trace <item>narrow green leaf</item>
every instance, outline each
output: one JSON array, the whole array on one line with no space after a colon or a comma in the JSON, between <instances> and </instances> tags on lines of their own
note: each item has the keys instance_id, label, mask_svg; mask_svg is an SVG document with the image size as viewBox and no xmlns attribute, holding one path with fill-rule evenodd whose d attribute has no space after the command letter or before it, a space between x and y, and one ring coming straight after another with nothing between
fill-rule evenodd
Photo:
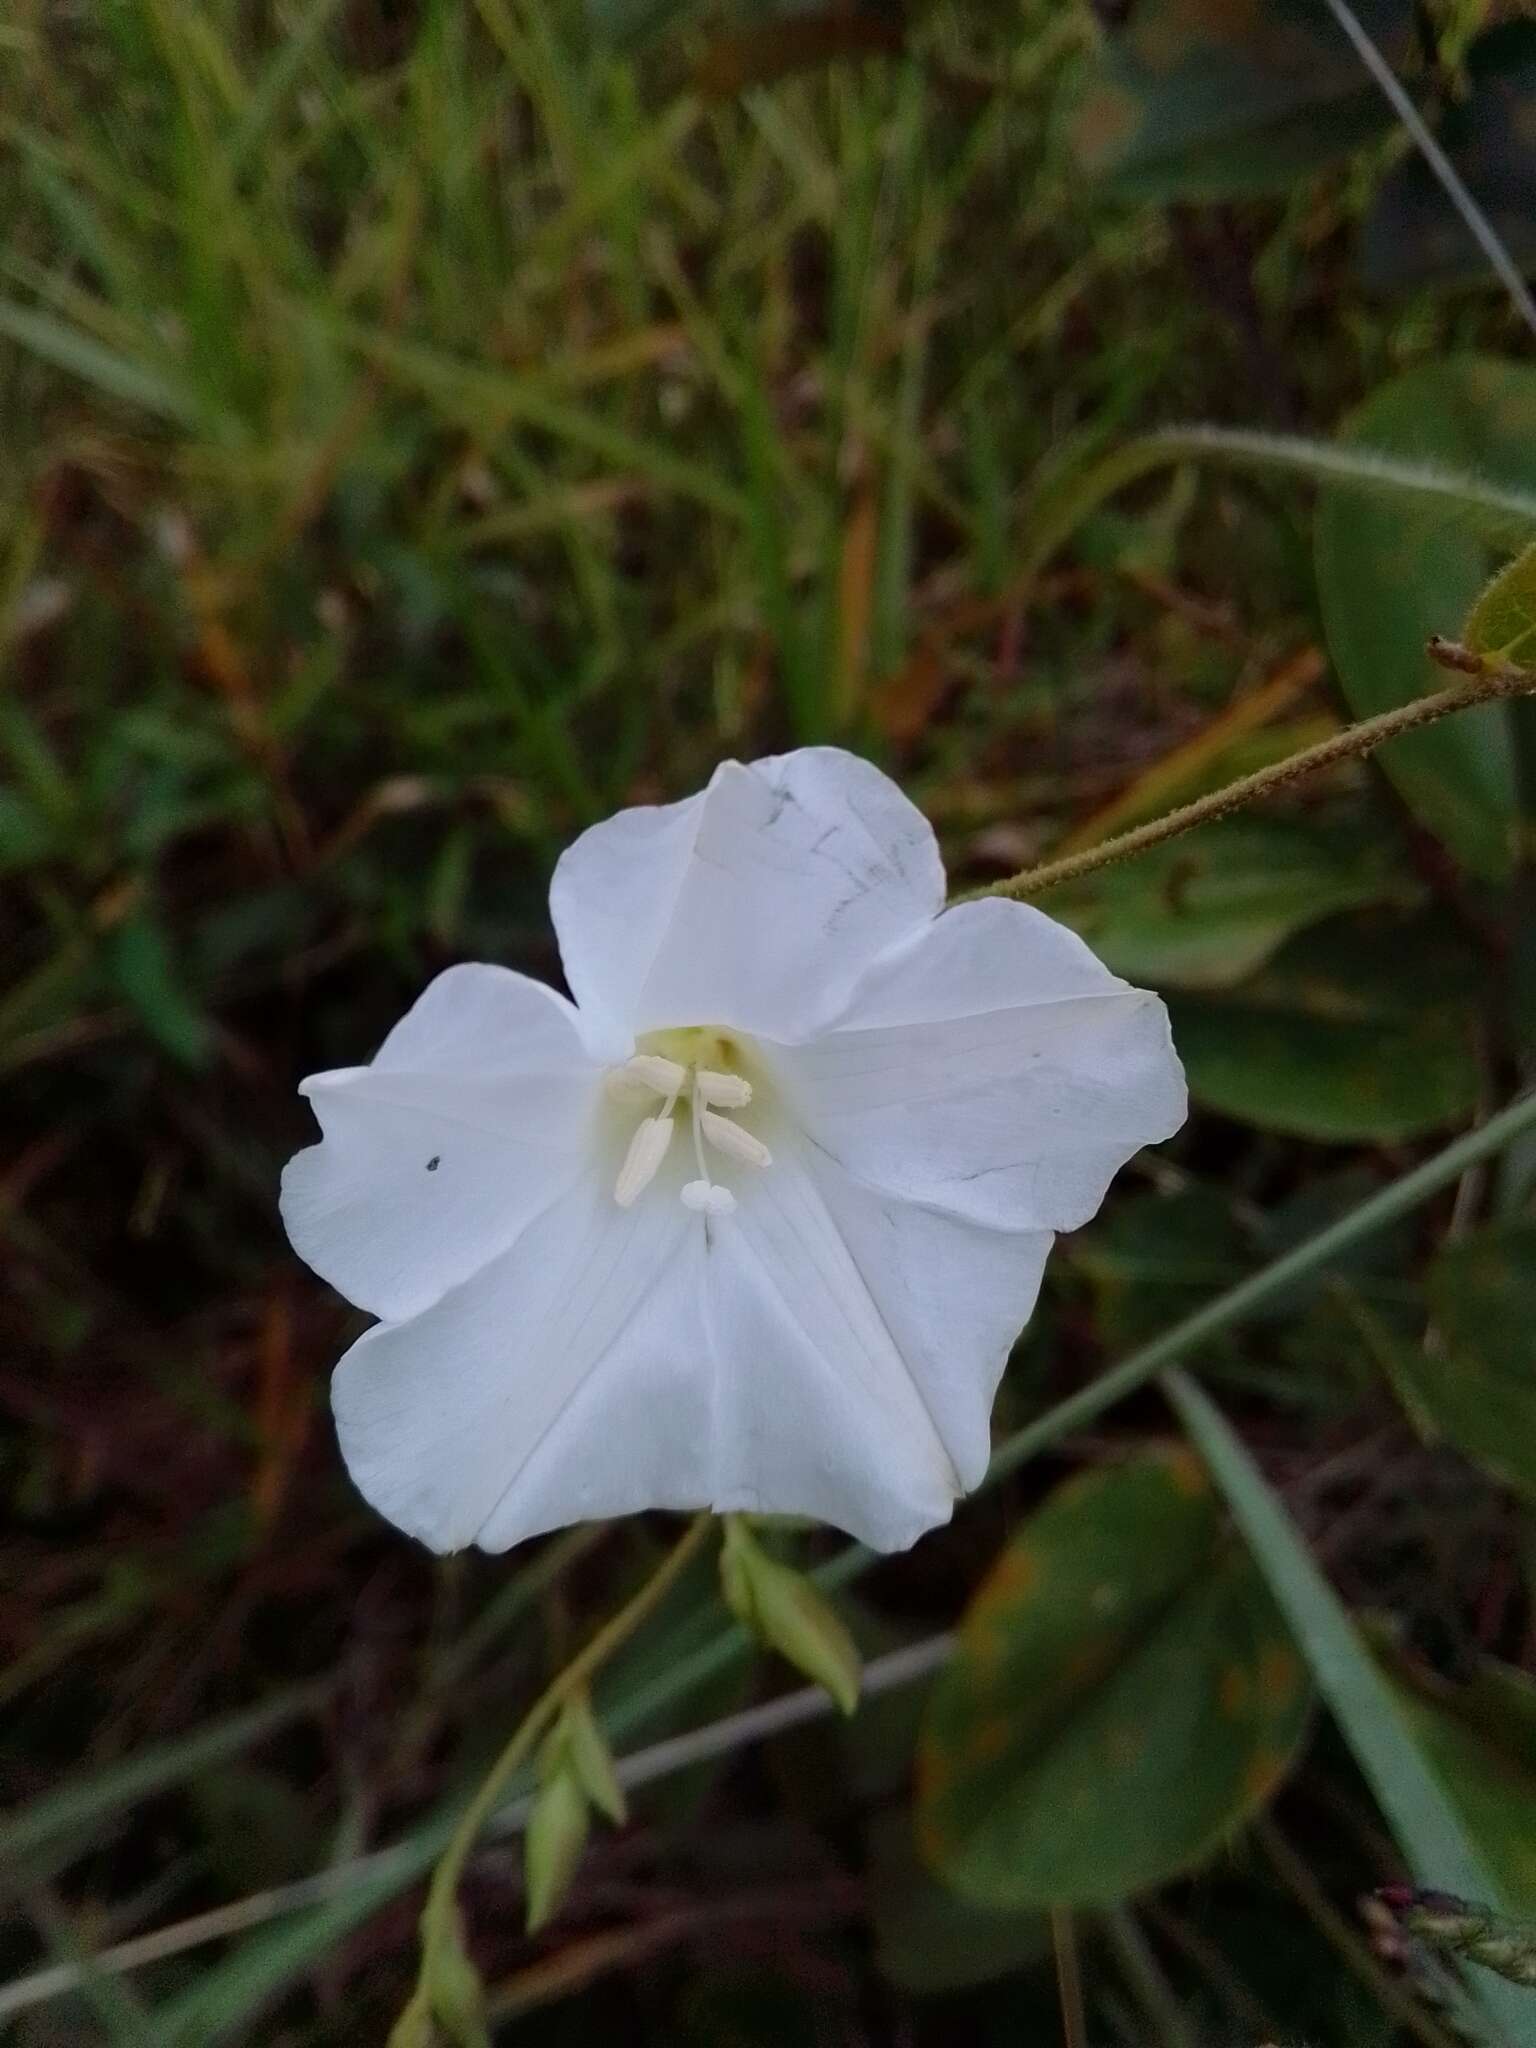
<instances>
[{"instance_id":1,"label":"narrow green leaf","mask_svg":"<svg viewBox=\"0 0 1536 2048\"><path fill-rule=\"evenodd\" d=\"M0 299L0 334L110 397L135 405L181 427L201 424L201 408L190 394L176 386L152 366L125 356L50 314Z\"/></svg>"},{"instance_id":2,"label":"narrow green leaf","mask_svg":"<svg viewBox=\"0 0 1536 2048\"><path fill-rule=\"evenodd\" d=\"M186 989L162 924L151 915L141 914L130 917L110 935L107 949L113 975L122 992L138 1011L146 1027L166 1050L189 1066L200 1066L208 1059L213 1036L208 1018Z\"/></svg>"},{"instance_id":3,"label":"narrow green leaf","mask_svg":"<svg viewBox=\"0 0 1536 2048\"><path fill-rule=\"evenodd\" d=\"M303 1686L288 1691L249 1710L212 1723L181 1738L142 1751L120 1765L41 1797L0 1819L0 1863L13 1864L43 1848L90 1830L101 1832L117 1812L153 1796L226 1759L250 1749L274 1731L313 1711L325 1696L325 1687Z\"/></svg>"},{"instance_id":4,"label":"narrow green leaf","mask_svg":"<svg viewBox=\"0 0 1536 2048\"><path fill-rule=\"evenodd\" d=\"M1444 1782L1425 1753L1392 1686L1360 1638L1340 1600L1311 1555L1286 1510L1229 1424L1201 1389L1181 1371L1166 1374L1164 1388L1214 1477L1287 1619L1321 1693L1373 1791L1419 1884L1487 1901L1507 1911L1502 1889L1471 1839ZM1512 2048L1529 2038L1530 2007L1508 1986L1479 1984L1477 1995L1495 2025L1504 2029Z\"/></svg>"}]
</instances>

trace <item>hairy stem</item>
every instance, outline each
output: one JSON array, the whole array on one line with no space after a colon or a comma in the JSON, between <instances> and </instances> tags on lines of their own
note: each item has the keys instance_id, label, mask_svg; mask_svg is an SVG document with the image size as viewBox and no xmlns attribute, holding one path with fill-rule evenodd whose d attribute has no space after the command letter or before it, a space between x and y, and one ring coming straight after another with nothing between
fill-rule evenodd
<instances>
[{"instance_id":1,"label":"hairy stem","mask_svg":"<svg viewBox=\"0 0 1536 2048\"><path fill-rule=\"evenodd\" d=\"M1536 670L1485 662L1453 642L1432 641L1429 653L1443 666L1465 672L1467 680L1355 724L1306 749L1148 823L1076 853L1035 866L960 900L991 896L1024 899L1139 854L1340 762L1366 756L1384 743L1453 714L1500 699L1536 694Z\"/></svg>"}]
</instances>

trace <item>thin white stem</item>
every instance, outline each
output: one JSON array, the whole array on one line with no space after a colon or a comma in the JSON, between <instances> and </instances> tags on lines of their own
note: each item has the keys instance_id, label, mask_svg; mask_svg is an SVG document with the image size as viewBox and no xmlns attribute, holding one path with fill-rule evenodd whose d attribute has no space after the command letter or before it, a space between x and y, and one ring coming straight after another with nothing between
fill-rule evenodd
<instances>
[{"instance_id":1,"label":"thin white stem","mask_svg":"<svg viewBox=\"0 0 1536 2048\"><path fill-rule=\"evenodd\" d=\"M402 1842L119 1943L81 1963L59 1963L0 1987L0 2020L73 1990L90 1974L122 1974L248 1931L286 1913L324 1902L358 1885L408 1868L413 1875L421 1865L413 1843ZM811 1685L631 1753L616 1764L618 1780L627 1790L670 1776L696 1763L727 1754L833 1712L833 1701L821 1687ZM871 1697L927 1677L949 1658L955 1638L947 1633L926 1638L871 1661L864 1669L860 1694ZM532 1803L526 1796L509 1801L490 1818L483 1839L502 1838L521 1831Z\"/></svg>"},{"instance_id":2,"label":"thin white stem","mask_svg":"<svg viewBox=\"0 0 1536 2048\"><path fill-rule=\"evenodd\" d=\"M1493 225L1438 142L1416 105L1359 19L1349 0L1326 0L1330 10L1362 62L1408 132L1418 150L1499 277L1527 328L1536 336L1536 301L1525 279Z\"/></svg>"}]
</instances>

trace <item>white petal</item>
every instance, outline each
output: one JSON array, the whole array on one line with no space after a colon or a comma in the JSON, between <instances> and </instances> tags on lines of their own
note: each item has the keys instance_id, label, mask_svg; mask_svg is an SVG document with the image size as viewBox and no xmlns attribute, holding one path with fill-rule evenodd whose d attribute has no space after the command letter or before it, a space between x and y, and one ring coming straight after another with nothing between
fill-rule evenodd
<instances>
[{"instance_id":1,"label":"white petal","mask_svg":"<svg viewBox=\"0 0 1536 2048\"><path fill-rule=\"evenodd\" d=\"M984 1418L996 1361L989 1358L964 1416L924 1365L906 1356L821 1190L790 1147L771 1171L738 1185L737 1214L712 1228L706 1268L708 1325L718 1368L711 1498L717 1509L809 1514L839 1527L880 1549L904 1548L925 1530L947 1520L965 1481L959 1466L975 1471L975 1410Z\"/></svg>"},{"instance_id":2,"label":"white petal","mask_svg":"<svg viewBox=\"0 0 1536 2048\"><path fill-rule=\"evenodd\" d=\"M823 1157L809 1167L835 1227L952 1456L962 1487L969 1492L980 1483L991 1457L991 1406L1009 1356L1034 1309L1054 1237L1048 1232L1007 1232L990 1229L868 1189Z\"/></svg>"},{"instance_id":3,"label":"white petal","mask_svg":"<svg viewBox=\"0 0 1536 2048\"><path fill-rule=\"evenodd\" d=\"M773 1052L772 1061L790 1108L817 1144L864 1183L995 1228L1033 1231L1072 1230L1094 1214L1113 1175L1140 1146L1172 1136L1186 1115L1185 1087L1161 1001L1110 976L1077 937L1029 907L996 900L958 907L871 969L833 1029L813 1043Z\"/></svg>"},{"instance_id":4,"label":"white petal","mask_svg":"<svg viewBox=\"0 0 1536 2048\"><path fill-rule=\"evenodd\" d=\"M525 1226L563 1193L585 1165L601 1071L585 1050L571 1005L543 985L494 966L460 966L439 975L387 1039L373 1064L314 1076L304 1083L325 1141L298 1154L284 1170L281 1207L290 1237L301 1256L354 1303L389 1319L413 1316L503 1251Z\"/></svg>"},{"instance_id":5,"label":"white petal","mask_svg":"<svg viewBox=\"0 0 1536 2048\"><path fill-rule=\"evenodd\" d=\"M584 1013L606 1029L615 1048L637 1033L675 1025L717 1024L791 1041L806 1036L844 1005L859 975L883 950L927 924L943 902L944 875L932 829L894 784L869 763L834 749L810 749L749 764L724 763L702 794L672 807L630 809L587 831L560 859L551 888L551 907L569 983Z\"/></svg>"},{"instance_id":6,"label":"white petal","mask_svg":"<svg viewBox=\"0 0 1536 2048\"><path fill-rule=\"evenodd\" d=\"M627 1211L588 1179L530 1227L506 1254L410 1323L376 1326L346 1353L333 1378L333 1401L343 1455L357 1487L382 1514L438 1551L478 1542L492 1551L568 1522L633 1512L648 1506L696 1507L707 1499L707 1424L711 1376L700 1312L704 1226L675 1199L646 1198Z\"/></svg>"}]
</instances>

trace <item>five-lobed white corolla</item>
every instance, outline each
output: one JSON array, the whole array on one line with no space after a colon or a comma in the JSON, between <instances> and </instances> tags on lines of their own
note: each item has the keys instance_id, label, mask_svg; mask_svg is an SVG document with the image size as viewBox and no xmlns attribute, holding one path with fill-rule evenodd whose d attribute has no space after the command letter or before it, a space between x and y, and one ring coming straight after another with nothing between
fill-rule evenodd
<instances>
[{"instance_id":1,"label":"five-lobed white corolla","mask_svg":"<svg viewBox=\"0 0 1536 2048\"><path fill-rule=\"evenodd\" d=\"M932 828L888 778L852 754L818 748L718 769L706 790L680 804L627 810L583 834L558 862L550 902L573 1001L507 968L463 964L437 976L368 1064L313 1076L303 1084L325 1135L284 1173L282 1213L299 1254L378 1321L341 1359L332 1389L341 1447L355 1483L381 1513L437 1550L504 1547L558 1525L656 1507L796 1513L824 1519L881 1549L902 1548L941 1521L987 1467L990 1405L1010 1348L1032 1311L1053 1234L1085 1223L1126 1158L1181 1126L1187 1098L1162 1003L1111 975L1077 936L1031 907L999 899L943 908L945 876Z\"/></svg>"}]
</instances>

